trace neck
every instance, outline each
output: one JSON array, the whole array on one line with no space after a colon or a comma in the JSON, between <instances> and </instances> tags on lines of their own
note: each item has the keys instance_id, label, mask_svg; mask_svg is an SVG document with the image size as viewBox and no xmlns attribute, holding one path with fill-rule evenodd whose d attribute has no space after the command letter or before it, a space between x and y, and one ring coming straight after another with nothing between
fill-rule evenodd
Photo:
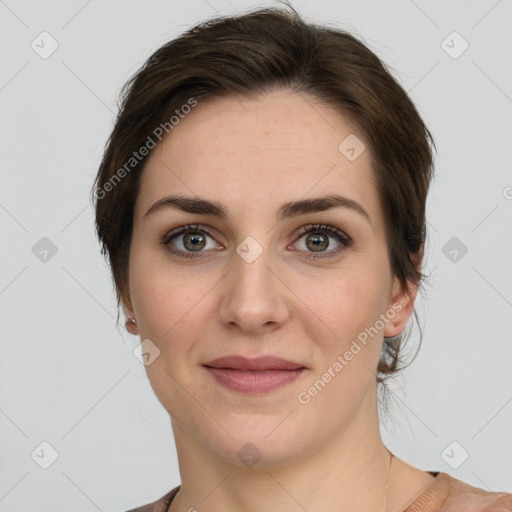
<instances>
[{"instance_id":1,"label":"neck","mask_svg":"<svg viewBox=\"0 0 512 512\"><path fill-rule=\"evenodd\" d=\"M357 414L342 432L337 432L335 438L323 439L323 444L307 452L303 451L301 457L268 466L257 464L251 467L235 464L213 453L190 435L189 431L173 420L173 426L181 477L181 488L171 505L170 512L187 512L191 510L207 510L211 512L237 512L241 510L248 512L261 512L271 510L294 512L301 510L316 512L328 510L339 512L386 512L386 488L390 463L390 453L382 442L380 435L376 401L369 400L362 404ZM392 472L388 487L390 493L393 482Z\"/></svg>"}]
</instances>

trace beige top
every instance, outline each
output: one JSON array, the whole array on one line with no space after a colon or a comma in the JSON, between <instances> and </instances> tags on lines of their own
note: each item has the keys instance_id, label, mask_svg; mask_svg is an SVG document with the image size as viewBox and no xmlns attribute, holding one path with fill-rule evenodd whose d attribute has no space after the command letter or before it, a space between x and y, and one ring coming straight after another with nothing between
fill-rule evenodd
<instances>
[{"instance_id":1,"label":"beige top","mask_svg":"<svg viewBox=\"0 0 512 512\"><path fill-rule=\"evenodd\" d=\"M429 472L435 478L421 490L419 494L401 512L512 512L512 494L504 492L494 492L486 491L480 488L474 487L443 472ZM172 501L181 487L178 486L156 501L133 509L127 512L167 512Z\"/></svg>"}]
</instances>

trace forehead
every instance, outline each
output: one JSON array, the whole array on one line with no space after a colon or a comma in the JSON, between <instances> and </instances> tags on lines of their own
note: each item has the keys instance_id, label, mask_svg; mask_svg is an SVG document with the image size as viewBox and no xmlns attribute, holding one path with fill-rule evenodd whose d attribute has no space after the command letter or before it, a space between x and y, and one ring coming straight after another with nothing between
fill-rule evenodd
<instances>
[{"instance_id":1,"label":"forehead","mask_svg":"<svg viewBox=\"0 0 512 512\"><path fill-rule=\"evenodd\" d=\"M154 202L167 194L197 195L229 204L230 209L261 214L261 209L269 210L287 200L332 193L340 193L364 204L371 216L377 215L377 197L373 179L370 148L364 136L346 116L310 96L286 91L276 91L254 99L231 97L212 97L198 100L197 106L179 120L167 137L153 149L146 162L136 207L136 215L141 217Z\"/></svg>"}]
</instances>

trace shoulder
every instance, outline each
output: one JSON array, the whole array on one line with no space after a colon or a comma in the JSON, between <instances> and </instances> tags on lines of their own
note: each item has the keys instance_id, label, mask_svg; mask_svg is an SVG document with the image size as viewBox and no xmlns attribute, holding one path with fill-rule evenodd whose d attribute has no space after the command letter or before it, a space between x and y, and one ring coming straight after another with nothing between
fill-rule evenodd
<instances>
[{"instance_id":1,"label":"shoulder","mask_svg":"<svg viewBox=\"0 0 512 512\"><path fill-rule=\"evenodd\" d=\"M445 473L440 472L431 486L409 507L403 512L458 512L462 511L467 512L512 512L512 494L505 492L491 492L478 487L473 486L465 482L455 478Z\"/></svg>"},{"instance_id":2,"label":"shoulder","mask_svg":"<svg viewBox=\"0 0 512 512\"><path fill-rule=\"evenodd\" d=\"M170 504L180 488L179 486L170 491L166 494L160 498L153 502L131 509L126 512L167 512Z\"/></svg>"}]
</instances>

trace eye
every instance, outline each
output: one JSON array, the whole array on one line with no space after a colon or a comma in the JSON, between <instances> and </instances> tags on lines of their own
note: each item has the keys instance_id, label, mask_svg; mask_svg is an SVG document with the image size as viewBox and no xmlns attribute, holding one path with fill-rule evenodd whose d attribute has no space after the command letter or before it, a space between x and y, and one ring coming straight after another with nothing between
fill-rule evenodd
<instances>
[{"instance_id":1,"label":"eye","mask_svg":"<svg viewBox=\"0 0 512 512\"><path fill-rule=\"evenodd\" d=\"M214 241L210 232L206 227L197 225L186 225L178 228L165 236L161 243L172 253L183 258L193 258L201 255L203 249L218 249L219 245ZM208 237L213 241L208 245ZM174 242L176 238L176 245Z\"/></svg>"},{"instance_id":2,"label":"eye","mask_svg":"<svg viewBox=\"0 0 512 512\"><path fill-rule=\"evenodd\" d=\"M325 224L313 224L304 226L298 231L299 241L303 239L301 251L309 252L308 259L318 259L336 256L340 251L352 244L352 239L340 230L332 226ZM205 252L203 249L216 250L224 248L215 241L211 232L205 226L197 225L186 225L180 227L165 235L161 243L173 254L182 258L192 258L201 256ZM333 245L329 239L333 237L338 245L334 249L325 250Z\"/></svg>"},{"instance_id":3,"label":"eye","mask_svg":"<svg viewBox=\"0 0 512 512\"><path fill-rule=\"evenodd\" d=\"M336 256L340 251L352 244L352 239L348 236L338 229L332 226L324 224L314 224L302 227L298 234L303 241L301 249L311 253L305 258L312 259L318 259L332 257ZM333 238L337 241L338 246L328 251L325 250L332 245L328 238Z\"/></svg>"}]
</instances>

